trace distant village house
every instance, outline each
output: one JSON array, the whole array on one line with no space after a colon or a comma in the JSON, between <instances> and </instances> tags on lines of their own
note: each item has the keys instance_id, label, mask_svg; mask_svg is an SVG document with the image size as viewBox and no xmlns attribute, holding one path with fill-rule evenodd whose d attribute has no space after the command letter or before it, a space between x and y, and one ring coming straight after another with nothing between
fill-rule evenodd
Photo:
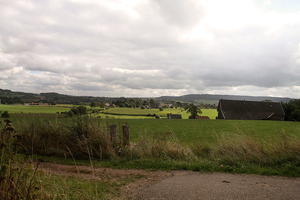
<instances>
[{"instance_id":1,"label":"distant village house","mask_svg":"<svg viewBox=\"0 0 300 200\"><path fill-rule=\"evenodd\" d=\"M168 118L171 119L182 119L182 118L181 114L174 114L170 113Z\"/></svg>"}]
</instances>

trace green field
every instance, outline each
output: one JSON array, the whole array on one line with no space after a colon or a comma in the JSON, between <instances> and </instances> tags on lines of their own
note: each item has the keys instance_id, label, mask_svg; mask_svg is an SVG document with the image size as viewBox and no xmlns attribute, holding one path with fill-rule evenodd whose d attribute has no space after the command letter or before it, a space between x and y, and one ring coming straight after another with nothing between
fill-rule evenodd
<instances>
[{"instance_id":1,"label":"green field","mask_svg":"<svg viewBox=\"0 0 300 200\"><path fill-rule=\"evenodd\" d=\"M91 114L91 116L105 118L128 119L152 119L156 117L150 116L146 116L155 114L160 116L162 118L166 118L168 113L181 114L183 119L188 119L191 113L187 113L184 109L177 108L179 109L163 109L163 111L159 111L159 109L152 109L130 108L109 108L97 114ZM1 105L0 109L2 112L6 111L10 114L17 114L21 113L26 114L32 113L39 114L54 114L69 111L74 105L27 105L29 106L23 105ZM215 119L217 115L217 111L214 109L202 109L202 112L201 116L208 116L212 119ZM91 109L88 105L87 108L94 111L99 109ZM22 115L14 115L20 117ZM23 116L26 117L28 116Z\"/></svg>"},{"instance_id":2,"label":"green field","mask_svg":"<svg viewBox=\"0 0 300 200\"><path fill-rule=\"evenodd\" d=\"M10 114L15 113L41 113L54 114L58 112L60 112L59 113L68 111L74 106L70 105L59 105L55 106L49 105L50 106L44 105L27 105L29 106L23 105L4 105L2 104L0 108L2 112L6 111Z\"/></svg>"},{"instance_id":3,"label":"green field","mask_svg":"<svg viewBox=\"0 0 300 200\"><path fill-rule=\"evenodd\" d=\"M175 141L187 144L198 143L213 143L224 136L241 135L249 136L255 140L263 142L274 141L281 141L283 133L287 136L294 135L300 138L300 124L296 122L284 121L272 121L250 120L245 121L241 120L211 120L169 119L132 119L132 116L121 116L124 117L131 117L129 118L118 118L114 114L107 118L105 114L103 117L96 119L98 126L106 126L110 124L117 124L119 128L119 135L122 135L122 124L130 124L130 136L133 143L137 142L141 136L147 135L151 137L160 134L170 133L170 137ZM15 128L22 128L24 122L29 124L44 120L51 121L51 124L65 124L67 127L74 120L71 118L61 118L57 117L49 118L37 115L37 118L11 118Z\"/></svg>"},{"instance_id":4,"label":"green field","mask_svg":"<svg viewBox=\"0 0 300 200\"><path fill-rule=\"evenodd\" d=\"M128 123L130 127L131 140L135 142L142 135L155 135L155 133L165 133L170 132L172 137L181 142L186 143L192 143L203 142L214 143L220 136L237 134L250 136L256 140L265 141L281 140L282 134L291 135L296 135L300 137L300 124L293 122L260 121L224 120L177 120L163 119L159 120L153 119L145 120L123 119L109 120L109 123L114 123L119 125L119 127L123 124Z\"/></svg>"},{"instance_id":5,"label":"green field","mask_svg":"<svg viewBox=\"0 0 300 200\"><path fill-rule=\"evenodd\" d=\"M158 115L163 118L166 118L168 113L177 114L181 114L183 119L188 119L188 118L190 115L190 113L186 113L186 111L182 108L173 109L169 108L167 109L163 109L163 111L159 111L159 108L151 109L129 108L111 108L104 111L104 114L107 113L116 115L120 114L119 118L123 118L122 114L123 115L129 115L127 116L139 115L146 115L150 114L151 115L155 114ZM217 110L215 109L202 109L202 113L201 116L209 116L210 118L211 119L215 119L217 115Z\"/></svg>"},{"instance_id":6,"label":"green field","mask_svg":"<svg viewBox=\"0 0 300 200\"><path fill-rule=\"evenodd\" d=\"M188 120L189 113L182 109L164 109L162 112L157 109L123 108L110 108L99 114L89 114L89 116L96 117L103 126L114 123L119 125L120 128L122 124L128 123L130 126L132 142L136 142L140 136L145 134L149 135L153 135L156 133L165 133L170 132L172 137L177 139L181 142L186 143L193 143L201 141L212 142L221 135L236 134L242 134L250 136L258 140L264 140L268 141L274 139L280 139L281 133L299 135L300 133L300 124L293 122L261 121L221 120ZM70 105L61 105L51 106L37 105L33 106L13 105L1 105L1 110L6 111L10 114L14 122L26 121L27 120L22 118L33 118L35 117L40 119L52 117L56 121L52 123L57 123L57 118L61 118L63 115L58 115L55 113L68 111L74 106ZM202 109L202 116L209 116L211 119L215 119L217 112L215 109ZM181 120L177 120L163 119L167 117L167 113L181 114L183 119ZM59 119L59 123L67 124L73 119L69 118L64 119ZM162 119L156 119L144 115L152 114L160 115Z\"/></svg>"}]
</instances>

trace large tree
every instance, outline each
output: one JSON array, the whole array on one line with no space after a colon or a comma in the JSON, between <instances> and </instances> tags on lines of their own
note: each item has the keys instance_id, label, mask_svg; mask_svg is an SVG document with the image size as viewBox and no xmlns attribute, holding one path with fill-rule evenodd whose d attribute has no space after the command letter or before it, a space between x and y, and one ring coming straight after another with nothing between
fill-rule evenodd
<instances>
[{"instance_id":1,"label":"large tree","mask_svg":"<svg viewBox=\"0 0 300 200\"><path fill-rule=\"evenodd\" d=\"M149 101L150 107L152 108L156 108L157 107L157 103L156 103L155 99L151 98Z\"/></svg>"},{"instance_id":2,"label":"large tree","mask_svg":"<svg viewBox=\"0 0 300 200\"><path fill-rule=\"evenodd\" d=\"M202 112L200 108L192 103L188 106L187 111L187 113L191 113L191 116L190 114L189 119L195 119L197 115L202 113Z\"/></svg>"},{"instance_id":3,"label":"large tree","mask_svg":"<svg viewBox=\"0 0 300 200\"><path fill-rule=\"evenodd\" d=\"M294 99L287 103L283 103L282 101L282 106L284 110L285 114L285 121L300 121L300 99Z\"/></svg>"},{"instance_id":4,"label":"large tree","mask_svg":"<svg viewBox=\"0 0 300 200\"><path fill-rule=\"evenodd\" d=\"M94 101L90 103L90 107L93 108L97 106L97 102Z\"/></svg>"}]
</instances>

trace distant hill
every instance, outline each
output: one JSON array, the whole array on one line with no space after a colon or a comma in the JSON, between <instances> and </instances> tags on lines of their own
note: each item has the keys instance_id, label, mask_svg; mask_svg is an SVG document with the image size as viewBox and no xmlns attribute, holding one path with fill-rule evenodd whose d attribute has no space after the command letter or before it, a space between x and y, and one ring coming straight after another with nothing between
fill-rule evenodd
<instances>
[{"instance_id":1,"label":"distant hill","mask_svg":"<svg viewBox=\"0 0 300 200\"><path fill-rule=\"evenodd\" d=\"M248 96L228 95L221 95L203 94L188 94L190 95L176 96L163 96L156 98L156 100L166 102L172 101L176 101L194 103L200 103L217 104L220 99L238 100L257 101L263 101L268 100L276 102L288 102L293 99L289 98L278 97L260 96Z\"/></svg>"},{"instance_id":2,"label":"distant hill","mask_svg":"<svg viewBox=\"0 0 300 200\"><path fill-rule=\"evenodd\" d=\"M0 89L0 98L2 103L19 103L34 102L53 103L51 102L61 103L78 104L82 102L85 103L89 103L94 101L97 102L108 102L125 99L123 97L105 97L83 96L74 96L56 93L55 92L47 93L42 93L38 94L21 92L14 92L10 90ZM164 96L153 98L158 102L164 102L177 101L191 103L200 104L204 103L205 104L217 104L220 99L242 100L255 101L263 101L268 100L276 102L290 102L291 98L274 97L260 96L262 97L248 96L226 95L197 94L188 94L190 95L176 96ZM148 99L146 98L139 98L142 99Z\"/></svg>"}]
</instances>

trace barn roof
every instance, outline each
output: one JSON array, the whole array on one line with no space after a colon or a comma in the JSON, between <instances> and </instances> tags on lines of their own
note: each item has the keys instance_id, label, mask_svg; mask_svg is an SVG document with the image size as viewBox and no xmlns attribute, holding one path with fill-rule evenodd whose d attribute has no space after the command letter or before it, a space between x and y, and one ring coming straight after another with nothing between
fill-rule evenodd
<instances>
[{"instance_id":1,"label":"barn roof","mask_svg":"<svg viewBox=\"0 0 300 200\"><path fill-rule=\"evenodd\" d=\"M282 107L280 102L258 101L252 101L230 100L225 100L221 99L219 102L218 107L218 118L225 119L235 119L250 120L254 120L269 119L274 116L283 116L285 115Z\"/></svg>"},{"instance_id":2,"label":"barn roof","mask_svg":"<svg viewBox=\"0 0 300 200\"><path fill-rule=\"evenodd\" d=\"M169 115L169 119L182 119L182 118L181 114L171 114L171 112Z\"/></svg>"},{"instance_id":3,"label":"barn roof","mask_svg":"<svg viewBox=\"0 0 300 200\"><path fill-rule=\"evenodd\" d=\"M211 119L207 116L196 116L196 119Z\"/></svg>"}]
</instances>

